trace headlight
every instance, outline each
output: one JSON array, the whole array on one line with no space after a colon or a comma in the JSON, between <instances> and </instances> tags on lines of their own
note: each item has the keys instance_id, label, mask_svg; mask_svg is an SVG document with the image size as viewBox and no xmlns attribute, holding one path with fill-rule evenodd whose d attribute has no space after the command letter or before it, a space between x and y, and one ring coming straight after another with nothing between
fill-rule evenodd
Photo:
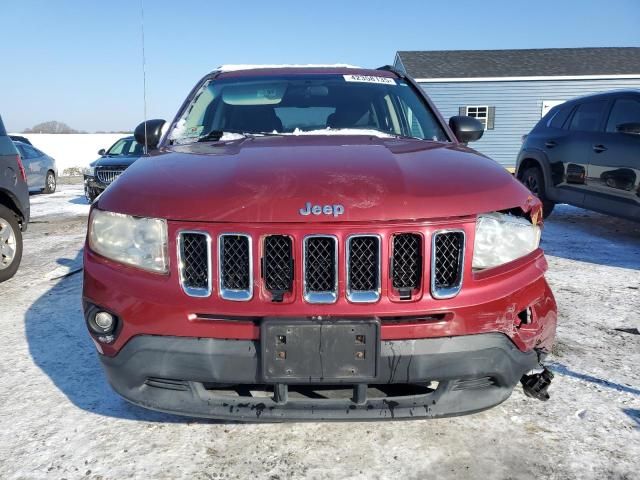
<instances>
[{"instance_id":1,"label":"headlight","mask_svg":"<svg viewBox=\"0 0 640 480\"><path fill-rule=\"evenodd\" d=\"M532 225L527 219L500 213L478 215L476 226L473 260L472 265L474 269L484 269L497 266L514 260L528 254L538 248L540 239L540 227Z\"/></svg>"},{"instance_id":2,"label":"headlight","mask_svg":"<svg viewBox=\"0 0 640 480\"><path fill-rule=\"evenodd\" d=\"M85 168L83 173L88 176L95 176L95 167L90 166L86 168Z\"/></svg>"},{"instance_id":3,"label":"headlight","mask_svg":"<svg viewBox=\"0 0 640 480\"><path fill-rule=\"evenodd\" d=\"M167 228L166 221L161 219L143 218L98 210L93 210L89 227L89 247L95 252L112 260L154 272L166 273L168 269L167 240Z\"/></svg>"}]
</instances>

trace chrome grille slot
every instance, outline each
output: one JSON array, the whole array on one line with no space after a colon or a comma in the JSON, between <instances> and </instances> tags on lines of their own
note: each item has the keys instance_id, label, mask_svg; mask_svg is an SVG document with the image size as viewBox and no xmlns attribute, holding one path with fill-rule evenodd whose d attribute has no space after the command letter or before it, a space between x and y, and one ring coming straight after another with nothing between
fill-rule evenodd
<instances>
[{"instance_id":1,"label":"chrome grille slot","mask_svg":"<svg viewBox=\"0 0 640 480\"><path fill-rule=\"evenodd\" d=\"M220 296L225 299L235 301L246 301L252 299L253 287L253 273L252 258L251 239L248 235L235 233L221 234L218 243Z\"/></svg>"},{"instance_id":2,"label":"chrome grille slot","mask_svg":"<svg viewBox=\"0 0 640 480\"><path fill-rule=\"evenodd\" d=\"M100 168L96 169L96 175L99 181L105 184L109 185L119 177L124 171L125 167L113 167L109 168Z\"/></svg>"},{"instance_id":3,"label":"chrome grille slot","mask_svg":"<svg viewBox=\"0 0 640 480\"><path fill-rule=\"evenodd\" d=\"M393 241L393 251L391 265L392 287L397 290L401 299L410 299L413 292L421 288L422 256L422 236L412 233L394 234Z\"/></svg>"},{"instance_id":4,"label":"chrome grille slot","mask_svg":"<svg viewBox=\"0 0 640 480\"><path fill-rule=\"evenodd\" d=\"M272 294L272 301L279 302L283 300L283 295L292 290L293 272L292 242L290 237L283 235L270 235L265 238L264 243L264 253L262 271L266 289Z\"/></svg>"},{"instance_id":5,"label":"chrome grille slot","mask_svg":"<svg viewBox=\"0 0 640 480\"><path fill-rule=\"evenodd\" d=\"M358 235L349 237L347 241L347 297L351 302L358 303L376 302L380 297L380 238L376 235Z\"/></svg>"},{"instance_id":6,"label":"chrome grille slot","mask_svg":"<svg viewBox=\"0 0 640 480\"><path fill-rule=\"evenodd\" d=\"M432 242L431 288L433 297L437 299L444 299L456 296L459 292L462 284L465 242L465 235L463 231L459 230L453 231L441 231L433 233Z\"/></svg>"},{"instance_id":7,"label":"chrome grille slot","mask_svg":"<svg viewBox=\"0 0 640 480\"><path fill-rule=\"evenodd\" d=\"M333 303L337 300L338 280L338 254L337 241L336 237L327 235L313 235L305 237L304 242L304 259L303 263L304 275L304 297L307 302L312 303Z\"/></svg>"},{"instance_id":8,"label":"chrome grille slot","mask_svg":"<svg viewBox=\"0 0 640 480\"><path fill-rule=\"evenodd\" d=\"M205 232L195 231L181 231L178 236L178 253L180 282L183 290L187 295L195 297L208 297L211 293L211 238L209 234Z\"/></svg>"}]
</instances>

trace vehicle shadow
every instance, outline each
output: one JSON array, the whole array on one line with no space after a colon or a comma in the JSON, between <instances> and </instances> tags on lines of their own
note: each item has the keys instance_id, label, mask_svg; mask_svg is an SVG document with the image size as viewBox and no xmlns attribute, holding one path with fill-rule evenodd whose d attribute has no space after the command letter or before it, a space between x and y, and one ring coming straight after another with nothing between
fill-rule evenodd
<instances>
[{"instance_id":1,"label":"vehicle shadow","mask_svg":"<svg viewBox=\"0 0 640 480\"><path fill-rule=\"evenodd\" d=\"M552 214L545 220L541 246L548 255L584 262L636 270L640 270L640 223L633 222L593 212L567 205L557 205Z\"/></svg>"},{"instance_id":2,"label":"vehicle shadow","mask_svg":"<svg viewBox=\"0 0 640 480\"><path fill-rule=\"evenodd\" d=\"M565 365L557 362L550 362L547 366L555 373L560 375L567 376L596 384L602 387L608 388L640 397L640 389L617 383L589 375L573 371Z\"/></svg>"},{"instance_id":3,"label":"vehicle shadow","mask_svg":"<svg viewBox=\"0 0 640 480\"><path fill-rule=\"evenodd\" d=\"M637 425L635 427L636 429L640 429L640 410L627 408L628 409L623 409L623 412L633 420L635 421Z\"/></svg>"},{"instance_id":4,"label":"vehicle shadow","mask_svg":"<svg viewBox=\"0 0 640 480\"><path fill-rule=\"evenodd\" d=\"M25 324L26 336L30 353L34 362L51 380L60 391L77 407L99 415L139 421L170 423L221 423L213 421L177 416L151 411L131 404L118 396L110 387L107 382L98 359L98 355L86 329L81 308L82 266L82 249L74 259L59 258L57 262L68 269L68 273L52 280L53 287L35 301L26 313Z\"/></svg>"},{"instance_id":5,"label":"vehicle shadow","mask_svg":"<svg viewBox=\"0 0 640 480\"><path fill-rule=\"evenodd\" d=\"M88 201L87 201L86 197L82 196L78 196L69 200L69 203L79 205L88 205Z\"/></svg>"}]
</instances>

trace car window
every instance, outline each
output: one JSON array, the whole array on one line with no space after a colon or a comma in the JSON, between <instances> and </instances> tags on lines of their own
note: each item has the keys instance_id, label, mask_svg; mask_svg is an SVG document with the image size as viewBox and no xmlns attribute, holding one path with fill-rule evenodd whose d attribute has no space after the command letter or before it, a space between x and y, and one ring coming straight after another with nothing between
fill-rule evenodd
<instances>
[{"instance_id":1,"label":"car window","mask_svg":"<svg viewBox=\"0 0 640 480\"><path fill-rule=\"evenodd\" d=\"M143 145L134 140L133 140L129 146L128 144L127 152L126 150L127 155L134 156L142 156L143 154Z\"/></svg>"},{"instance_id":2,"label":"car window","mask_svg":"<svg viewBox=\"0 0 640 480\"><path fill-rule=\"evenodd\" d=\"M640 123L640 101L629 98L623 98L615 101L608 120L606 130L608 132L617 132L617 126L626 123Z\"/></svg>"},{"instance_id":3,"label":"car window","mask_svg":"<svg viewBox=\"0 0 640 480\"><path fill-rule=\"evenodd\" d=\"M126 140L122 139L118 141L108 150L107 154L110 155L121 155L126 144Z\"/></svg>"},{"instance_id":4,"label":"car window","mask_svg":"<svg viewBox=\"0 0 640 480\"><path fill-rule=\"evenodd\" d=\"M28 145L24 145L23 147L27 155L27 158L36 158L42 156L42 153L37 150L34 148Z\"/></svg>"},{"instance_id":5,"label":"car window","mask_svg":"<svg viewBox=\"0 0 640 480\"><path fill-rule=\"evenodd\" d=\"M23 159L27 159L29 158L27 153L21 144L15 144L18 150L20 155Z\"/></svg>"},{"instance_id":6,"label":"car window","mask_svg":"<svg viewBox=\"0 0 640 480\"><path fill-rule=\"evenodd\" d=\"M569 129L573 131L580 131L591 132L598 131L600 124L606 105L606 100L600 100L602 101L597 101L580 104L577 108L573 116Z\"/></svg>"},{"instance_id":7,"label":"car window","mask_svg":"<svg viewBox=\"0 0 640 480\"><path fill-rule=\"evenodd\" d=\"M547 125L553 128L562 129L562 128L570 114L572 110L573 106L568 106L564 107L559 107L553 115Z\"/></svg>"}]
</instances>

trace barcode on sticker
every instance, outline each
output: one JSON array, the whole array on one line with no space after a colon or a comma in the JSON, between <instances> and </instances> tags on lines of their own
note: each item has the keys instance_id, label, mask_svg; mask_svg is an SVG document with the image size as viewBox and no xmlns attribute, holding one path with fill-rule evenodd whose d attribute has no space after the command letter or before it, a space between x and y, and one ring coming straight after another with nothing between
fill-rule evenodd
<instances>
[{"instance_id":1,"label":"barcode on sticker","mask_svg":"<svg viewBox=\"0 0 640 480\"><path fill-rule=\"evenodd\" d=\"M350 82L359 82L380 84L395 85L396 83L394 79L386 77L379 76L363 75L343 75L345 81Z\"/></svg>"}]
</instances>

